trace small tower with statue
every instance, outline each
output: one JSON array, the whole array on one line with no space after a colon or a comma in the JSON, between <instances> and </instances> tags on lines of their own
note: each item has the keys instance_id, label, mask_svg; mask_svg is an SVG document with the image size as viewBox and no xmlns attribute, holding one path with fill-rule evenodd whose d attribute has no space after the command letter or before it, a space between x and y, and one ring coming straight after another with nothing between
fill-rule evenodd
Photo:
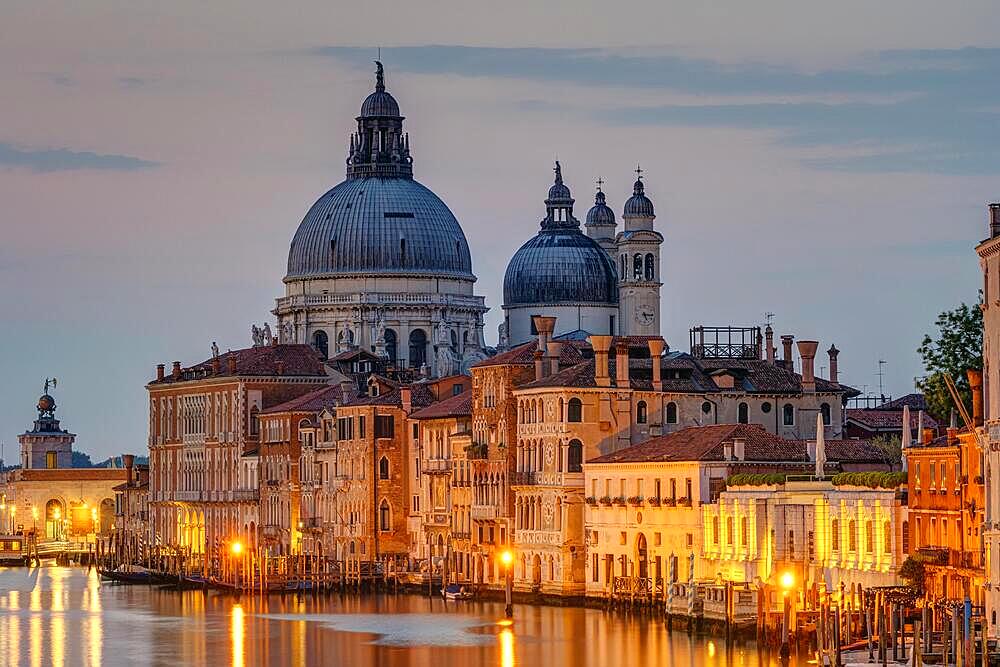
<instances>
[{"instance_id":1,"label":"small tower with statue","mask_svg":"<svg viewBox=\"0 0 1000 667\"><path fill-rule=\"evenodd\" d=\"M55 378L46 378L43 395L38 399L37 408L38 416L32 429L18 436L20 447L22 469L72 468L72 448L76 435L60 428L60 421L55 418L56 402L50 394L50 388L55 388L57 382Z\"/></svg>"}]
</instances>

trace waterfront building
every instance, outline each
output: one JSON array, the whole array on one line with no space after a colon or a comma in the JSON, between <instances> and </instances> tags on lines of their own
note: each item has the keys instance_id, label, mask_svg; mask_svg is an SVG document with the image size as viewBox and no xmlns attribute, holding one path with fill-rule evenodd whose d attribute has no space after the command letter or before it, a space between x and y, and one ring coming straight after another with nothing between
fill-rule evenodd
<instances>
[{"instance_id":1,"label":"waterfront building","mask_svg":"<svg viewBox=\"0 0 1000 667\"><path fill-rule=\"evenodd\" d=\"M352 382L345 382L323 387L262 411L260 415L260 440L257 452L260 475L260 500L263 544L275 555L321 552L321 530L324 519L322 509L325 498L322 493L329 480L329 462L321 453L331 445L332 424L336 414L336 407L357 397L357 392Z\"/></svg>"},{"instance_id":2,"label":"waterfront building","mask_svg":"<svg viewBox=\"0 0 1000 667\"><path fill-rule=\"evenodd\" d=\"M522 344L538 333L533 325L533 317L541 315L557 319L556 335L577 331L603 335L660 335L660 271L659 254L664 237L653 228L654 212L652 203L645 194L641 176L635 181L633 194L624 207L624 230L616 235L615 217L600 189L586 218L586 234L573 214L574 198L564 182L560 162L555 163L555 180L545 200L546 214L540 224L541 229L516 252L509 262L504 279L504 321L500 328L500 348Z\"/></svg>"},{"instance_id":3,"label":"waterfront building","mask_svg":"<svg viewBox=\"0 0 1000 667\"><path fill-rule=\"evenodd\" d=\"M839 437L843 403L855 390L813 374L816 341L799 341L802 375L792 371L792 336L784 336L785 359L777 362L768 330L768 353L760 350L764 340L759 330L698 327L692 330L692 354L665 352L665 341L659 337L590 336L579 362L565 369L551 359L558 358L564 341L549 339L556 326L552 318L534 317L534 327L539 333L534 380L520 385L513 392L518 402L515 478L513 482L516 522L514 543L522 557L514 579L518 585L558 594L583 595L585 584L583 509L585 493L581 462L619 451L686 426L710 423L752 423L773 434L794 439L815 438L818 415L826 437Z\"/></svg>"},{"instance_id":4,"label":"waterfront building","mask_svg":"<svg viewBox=\"0 0 1000 667\"><path fill-rule=\"evenodd\" d=\"M637 594L665 599L664 582L716 580L723 544L718 541L720 523L729 531L718 500L735 474L767 474L808 475L815 470L815 449L810 442L780 438L757 425L725 424L687 428L588 461L584 466L584 487L587 493L584 522L587 563L586 590L587 596L628 597ZM826 441L826 473L831 474L845 471L889 469L880 451L864 441Z\"/></svg>"},{"instance_id":5,"label":"waterfront building","mask_svg":"<svg viewBox=\"0 0 1000 667\"><path fill-rule=\"evenodd\" d=\"M908 472L908 500L909 512L906 543L908 550L925 560L925 594L929 600L962 600L969 597L976 605L984 604L983 530L985 515L985 452L981 449L980 438L986 438L977 427L982 425L981 375L980 371L969 371L969 381L974 394L973 428L948 428L944 436L916 443L904 449Z\"/></svg>"},{"instance_id":6,"label":"waterfront building","mask_svg":"<svg viewBox=\"0 0 1000 667\"><path fill-rule=\"evenodd\" d=\"M125 480L125 471L119 468L72 468L73 445L77 436L63 428L55 415L57 404L49 391L50 385L47 379L44 392L36 406L38 416L31 429L18 436L21 452L21 467L0 474L0 533L35 533L39 540L66 540L85 541L110 534L113 529L115 513L113 488Z\"/></svg>"},{"instance_id":7,"label":"waterfront building","mask_svg":"<svg viewBox=\"0 0 1000 667\"><path fill-rule=\"evenodd\" d=\"M391 561L401 568L409 561L414 544L422 540L422 516L419 503L410 501L413 495L419 496L421 474L418 444L419 429L413 430L408 420L411 414L436 402L459 394L470 388L469 376L459 375L404 385L383 392L379 383L370 383L370 393L338 407L336 411L337 442L335 467L331 472L334 489L334 511L337 521L332 528L336 559L355 563Z\"/></svg>"},{"instance_id":8,"label":"waterfront building","mask_svg":"<svg viewBox=\"0 0 1000 667\"><path fill-rule=\"evenodd\" d=\"M410 415L411 431L415 437L415 455L419 456L420 483L413 491L411 500L414 507L420 510L420 528L411 554L419 561L428 559L451 579L458 581L471 581L472 558L471 541L471 487L472 469L467 450L471 444L472 390L467 390L458 395L439 401Z\"/></svg>"},{"instance_id":9,"label":"waterfront building","mask_svg":"<svg viewBox=\"0 0 1000 667\"><path fill-rule=\"evenodd\" d=\"M115 514L114 519L114 533L110 547L119 556L129 556L133 558L142 558L149 555L150 537L149 506L149 465L135 464L135 456L126 454L121 457L125 475L125 481L114 487L115 496L114 501Z\"/></svg>"},{"instance_id":10,"label":"waterfront building","mask_svg":"<svg viewBox=\"0 0 1000 667\"><path fill-rule=\"evenodd\" d=\"M290 242L283 295L275 301L279 340L285 343L310 343L326 357L360 348L381 358L390 367L423 370L437 377L466 372L471 365L486 357L482 328L486 308L483 297L474 294L475 278L468 244L458 220L438 196L413 178L413 160L398 103L386 88L382 65L378 62L375 89L362 103L355 133L350 135L346 179L321 196L309 209Z\"/></svg>"},{"instance_id":11,"label":"waterfront building","mask_svg":"<svg viewBox=\"0 0 1000 667\"><path fill-rule=\"evenodd\" d=\"M986 461L986 497L982 538L984 545L986 578L985 593L988 622L988 638L1000 639L1000 627L996 621L1000 607L1000 580L1000 490L994 480L1000 479L1000 304L1000 207L1000 203L991 203L988 209L988 236L976 247L983 279L983 291L981 307L983 312L983 358L984 430Z\"/></svg>"},{"instance_id":12,"label":"waterfront building","mask_svg":"<svg viewBox=\"0 0 1000 667\"><path fill-rule=\"evenodd\" d=\"M328 384L329 376L318 353L310 345L282 344L260 341L253 347L219 354L216 350L210 359L185 369L177 360L168 374L162 364L157 366L155 378L149 382L150 520L153 543L165 550L196 554L219 548L226 541L238 537L249 543L256 542L260 519L258 461L261 413L269 408Z\"/></svg>"}]
</instances>

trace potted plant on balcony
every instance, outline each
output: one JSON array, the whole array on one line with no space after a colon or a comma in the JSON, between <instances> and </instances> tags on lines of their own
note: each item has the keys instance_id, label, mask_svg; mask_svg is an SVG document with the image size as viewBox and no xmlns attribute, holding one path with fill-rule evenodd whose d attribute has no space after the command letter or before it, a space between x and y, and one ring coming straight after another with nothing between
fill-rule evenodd
<instances>
[{"instance_id":1,"label":"potted plant on balcony","mask_svg":"<svg viewBox=\"0 0 1000 667\"><path fill-rule=\"evenodd\" d=\"M597 504L597 498L593 496L590 496L586 497L585 501L587 505L593 506Z\"/></svg>"},{"instance_id":2,"label":"potted plant on balcony","mask_svg":"<svg viewBox=\"0 0 1000 667\"><path fill-rule=\"evenodd\" d=\"M652 497L648 499L647 498L647 503L652 507L659 507L661 504L661 499L658 497Z\"/></svg>"},{"instance_id":3,"label":"potted plant on balcony","mask_svg":"<svg viewBox=\"0 0 1000 667\"><path fill-rule=\"evenodd\" d=\"M617 496L619 497L615 497L613 501L615 505L621 506L625 506L627 501L626 502L626 497L622 496Z\"/></svg>"},{"instance_id":4,"label":"potted plant on balcony","mask_svg":"<svg viewBox=\"0 0 1000 667\"><path fill-rule=\"evenodd\" d=\"M641 496L632 496L628 498L628 503L633 506L641 506L644 502L644 498Z\"/></svg>"},{"instance_id":5,"label":"potted plant on balcony","mask_svg":"<svg viewBox=\"0 0 1000 667\"><path fill-rule=\"evenodd\" d=\"M609 496L604 496L599 499L600 504L607 506L610 506L612 503L612 498Z\"/></svg>"},{"instance_id":6,"label":"potted plant on balcony","mask_svg":"<svg viewBox=\"0 0 1000 667\"><path fill-rule=\"evenodd\" d=\"M677 500L677 506L692 507L692 501L690 497L684 497Z\"/></svg>"}]
</instances>

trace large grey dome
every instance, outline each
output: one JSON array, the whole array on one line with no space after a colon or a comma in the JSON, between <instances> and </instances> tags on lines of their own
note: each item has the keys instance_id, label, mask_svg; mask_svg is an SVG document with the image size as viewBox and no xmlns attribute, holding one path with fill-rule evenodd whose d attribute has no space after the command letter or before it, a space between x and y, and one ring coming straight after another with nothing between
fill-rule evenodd
<instances>
[{"instance_id":1,"label":"large grey dome","mask_svg":"<svg viewBox=\"0 0 1000 667\"><path fill-rule=\"evenodd\" d=\"M474 279L468 243L458 222L450 210L432 191L413 179L369 177L348 179L331 189L312 206L296 231L290 246L286 280L334 275L367 273L426 274Z\"/></svg>"},{"instance_id":2,"label":"large grey dome","mask_svg":"<svg viewBox=\"0 0 1000 667\"><path fill-rule=\"evenodd\" d=\"M581 232L579 222L573 215L573 200L569 189L563 182L560 164L556 161L554 185L550 188L546 202L546 216L541 223L541 230L515 253L508 265L504 280L504 307L526 304L534 305L564 303L585 304L618 304L617 276L614 263L606 251L595 241Z\"/></svg>"}]
</instances>

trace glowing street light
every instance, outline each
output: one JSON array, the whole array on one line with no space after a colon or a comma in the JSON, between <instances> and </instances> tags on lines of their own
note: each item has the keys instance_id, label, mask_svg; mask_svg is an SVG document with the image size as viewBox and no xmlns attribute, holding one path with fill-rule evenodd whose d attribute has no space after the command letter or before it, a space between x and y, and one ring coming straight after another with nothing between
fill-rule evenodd
<instances>
[{"instance_id":1,"label":"glowing street light","mask_svg":"<svg viewBox=\"0 0 1000 667\"><path fill-rule=\"evenodd\" d=\"M506 572L506 579L505 598L506 602L505 611L506 618L511 618L513 614L512 603L512 595L513 573L512 568L514 560L514 553L509 549L505 549L500 555L501 562L504 564Z\"/></svg>"},{"instance_id":2,"label":"glowing street light","mask_svg":"<svg viewBox=\"0 0 1000 667\"><path fill-rule=\"evenodd\" d=\"M780 650L780 655L782 659L786 659L790 656L789 637L789 630L791 619L791 600L789 594L795 586L795 577L793 571L787 570L779 576L779 584L782 589L783 601L782 632L782 642Z\"/></svg>"},{"instance_id":3,"label":"glowing street light","mask_svg":"<svg viewBox=\"0 0 1000 667\"><path fill-rule=\"evenodd\" d=\"M239 556L243 551L243 547L242 543L238 541L235 541L231 544L230 549L231 553L235 556Z\"/></svg>"},{"instance_id":4,"label":"glowing street light","mask_svg":"<svg viewBox=\"0 0 1000 667\"><path fill-rule=\"evenodd\" d=\"M241 558L243 551L243 545L239 540L231 542L230 547L230 552L234 558ZM234 586L238 591L240 584L239 578L240 576L240 563L237 563L232 567L234 580Z\"/></svg>"},{"instance_id":5,"label":"glowing street light","mask_svg":"<svg viewBox=\"0 0 1000 667\"><path fill-rule=\"evenodd\" d=\"M786 594L794 587L795 581L794 573L790 571L787 571L781 574L780 580L780 584L782 588Z\"/></svg>"}]
</instances>

